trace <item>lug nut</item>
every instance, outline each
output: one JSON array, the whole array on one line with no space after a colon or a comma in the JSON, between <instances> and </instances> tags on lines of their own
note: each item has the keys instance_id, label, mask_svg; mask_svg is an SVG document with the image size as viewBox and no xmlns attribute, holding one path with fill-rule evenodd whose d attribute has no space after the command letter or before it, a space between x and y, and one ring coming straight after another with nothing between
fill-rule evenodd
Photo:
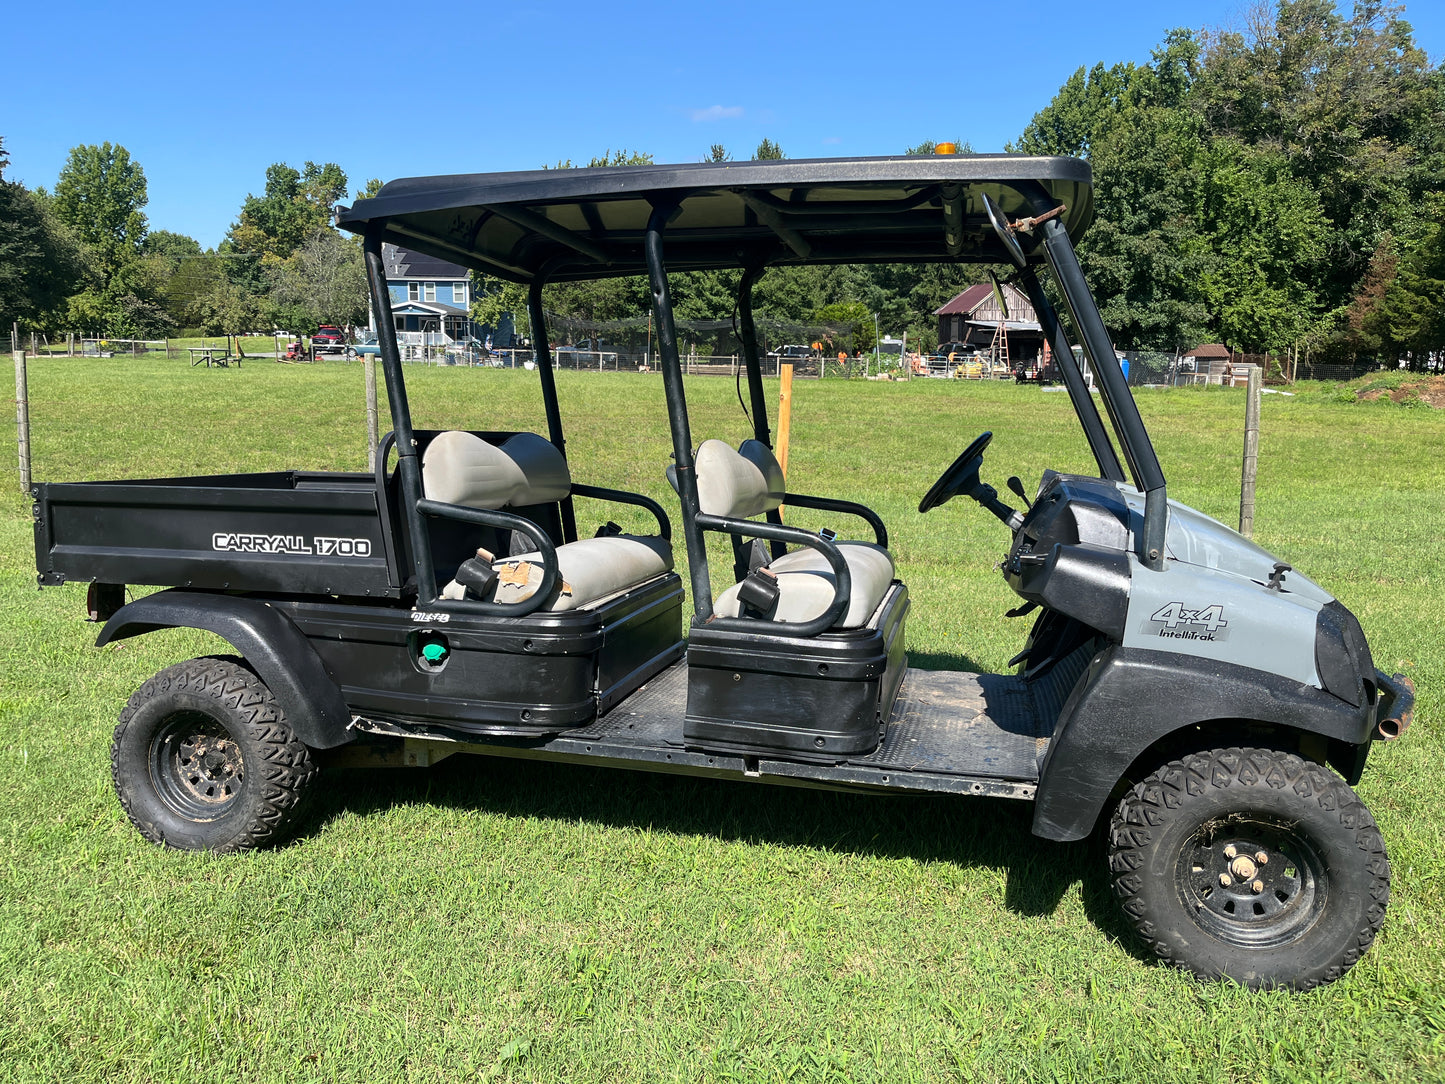
<instances>
[{"instance_id":1,"label":"lug nut","mask_svg":"<svg viewBox=\"0 0 1445 1084\"><path fill-rule=\"evenodd\" d=\"M1255 853L1255 859L1258 865L1262 865L1267 864L1269 857L1267 853L1263 851L1260 851Z\"/></svg>"},{"instance_id":2,"label":"lug nut","mask_svg":"<svg viewBox=\"0 0 1445 1084\"><path fill-rule=\"evenodd\" d=\"M1219 881L1222 887L1228 887L1233 883L1231 878L1226 872L1219 875Z\"/></svg>"},{"instance_id":3,"label":"lug nut","mask_svg":"<svg viewBox=\"0 0 1445 1084\"><path fill-rule=\"evenodd\" d=\"M1223 853L1226 858L1233 859L1238 853L1237 849L1232 843L1231 845L1226 846Z\"/></svg>"},{"instance_id":4,"label":"lug nut","mask_svg":"<svg viewBox=\"0 0 1445 1084\"><path fill-rule=\"evenodd\" d=\"M1264 886L1262 880L1255 880L1250 886L1253 893L1258 894L1262 893Z\"/></svg>"}]
</instances>

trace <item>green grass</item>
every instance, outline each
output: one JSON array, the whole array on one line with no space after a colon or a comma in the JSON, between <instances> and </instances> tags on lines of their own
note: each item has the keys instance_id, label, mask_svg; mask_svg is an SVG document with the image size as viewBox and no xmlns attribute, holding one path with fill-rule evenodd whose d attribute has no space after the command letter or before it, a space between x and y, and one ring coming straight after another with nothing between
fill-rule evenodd
<instances>
[{"instance_id":1,"label":"green grass","mask_svg":"<svg viewBox=\"0 0 1445 1084\"><path fill-rule=\"evenodd\" d=\"M329 775L302 838L279 850L228 858L171 853L144 843L123 818L109 786L108 736L124 699L155 670L219 645L198 633L163 632L96 651L79 586L36 592L28 507L8 466L0 520L0 1080L450 1081L777 1080L1427 1080L1445 1077L1445 850L1441 843L1440 720L1445 413L1339 401L1327 390L1264 401L1256 539L1324 584L1360 615L1380 665L1410 672L1422 693L1415 726L1401 743L1375 749L1359 792L1377 815L1394 863L1391 910L1373 950L1342 982L1304 996L1204 985L1144 960L1114 912L1095 849L1032 839L1024 803L860 797L479 758L455 758L433 771ZM908 646L920 660L1000 669L1021 644L1026 623L1001 616L1014 600L993 568L1006 542L1002 527L967 501L919 517L916 500L969 438L994 430L984 474L999 488L1011 472L1033 485L1043 467L1086 470L1089 458L1065 395L1003 384L820 382L796 384L790 476L795 489L865 500L883 514L914 602ZM364 469L362 367L250 365L240 370L194 370L180 361L35 361L29 382L38 481L291 468ZM670 448L657 376L559 373L577 479L640 490L676 507L661 475ZM1139 394L1174 496L1228 522L1237 516L1243 392L1183 389ZM535 374L416 366L408 372L416 422L426 427L543 428ZM690 380L695 439L748 435L730 380Z\"/></svg>"}]
</instances>

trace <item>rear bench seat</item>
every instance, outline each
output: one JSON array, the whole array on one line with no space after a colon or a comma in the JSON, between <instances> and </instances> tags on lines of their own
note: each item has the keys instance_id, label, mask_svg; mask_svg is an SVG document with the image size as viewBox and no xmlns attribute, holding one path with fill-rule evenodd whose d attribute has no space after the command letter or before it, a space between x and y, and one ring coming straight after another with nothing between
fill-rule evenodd
<instances>
[{"instance_id":1,"label":"rear bench seat","mask_svg":"<svg viewBox=\"0 0 1445 1084\"><path fill-rule=\"evenodd\" d=\"M545 438L531 433L518 433L496 446L468 432L450 430L434 437L424 451L422 477L425 496L432 500L479 509L517 508L559 502L570 494L572 482L565 456ZM661 537L624 534L576 540L556 547L561 583L556 597L542 607L544 611L557 612L589 608L673 570L671 543ZM486 602L519 603L534 597L543 577L543 558L538 551L496 559L492 565L499 577ZM454 579L440 593L447 599L464 599L465 588Z\"/></svg>"}]
</instances>

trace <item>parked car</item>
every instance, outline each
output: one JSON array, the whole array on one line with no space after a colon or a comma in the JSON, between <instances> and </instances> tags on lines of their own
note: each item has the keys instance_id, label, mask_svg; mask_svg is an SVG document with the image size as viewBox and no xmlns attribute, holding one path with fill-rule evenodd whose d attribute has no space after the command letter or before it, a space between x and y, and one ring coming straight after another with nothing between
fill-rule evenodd
<instances>
[{"instance_id":1,"label":"parked car","mask_svg":"<svg viewBox=\"0 0 1445 1084\"><path fill-rule=\"evenodd\" d=\"M790 363L802 360L808 360L818 357L817 352L807 345L794 344L779 347L773 351L769 351L767 357L774 362Z\"/></svg>"},{"instance_id":2,"label":"parked car","mask_svg":"<svg viewBox=\"0 0 1445 1084\"><path fill-rule=\"evenodd\" d=\"M374 332L364 332L359 335L357 341L345 347L345 354L349 359L369 355L374 357L379 355L379 343Z\"/></svg>"}]
</instances>

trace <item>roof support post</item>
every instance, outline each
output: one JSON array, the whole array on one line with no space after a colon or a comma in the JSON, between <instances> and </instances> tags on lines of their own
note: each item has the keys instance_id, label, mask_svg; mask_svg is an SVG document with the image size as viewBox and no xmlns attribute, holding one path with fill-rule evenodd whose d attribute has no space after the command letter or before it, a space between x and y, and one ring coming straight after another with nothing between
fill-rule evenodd
<instances>
[{"instance_id":1,"label":"roof support post","mask_svg":"<svg viewBox=\"0 0 1445 1084\"><path fill-rule=\"evenodd\" d=\"M1064 225L1055 216L1042 224L1044 252L1062 291L1100 387L1104 405L1121 443L1135 486L1144 493L1146 506L1142 536L1137 542L1139 559L1148 569L1163 571L1168 508L1164 475L1122 371L1106 329L1096 308Z\"/></svg>"},{"instance_id":2,"label":"roof support post","mask_svg":"<svg viewBox=\"0 0 1445 1084\"><path fill-rule=\"evenodd\" d=\"M549 343L549 337L541 296L546 279L539 275L528 284L528 309L534 347L534 355L541 382L550 442L566 457L564 436ZM578 538L572 497L570 493L561 501L561 516L564 542L573 542Z\"/></svg>"},{"instance_id":3,"label":"roof support post","mask_svg":"<svg viewBox=\"0 0 1445 1084\"><path fill-rule=\"evenodd\" d=\"M682 511L682 528L687 553L694 608L694 624L706 623L713 615L710 580L705 542L697 520L699 505L695 466L691 449L691 438L663 248L662 234L677 205L675 201L655 203L648 222L645 247L658 345L673 444L674 473Z\"/></svg>"},{"instance_id":4,"label":"roof support post","mask_svg":"<svg viewBox=\"0 0 1445 1084\"><path fill-rule=\"evenodd\" d=\"M768 419L767 404L762 381L761 362L752 305L752 289L757 280L767 268L751 266L744 269L738 288L738 322L748 380L755 439L771 449L772 445ZM773 539L768 545L772 559L776 560L786 553L786 543ZM780 526L783 521L779 509L771 509L766 514L766 521ZM740 556L737 570L740 579L748 573ZM735 551L739 545L735 539Z\"/></svg>"},{"instance_id":5,"label":"roof support post","mask_svg":"<svg viewBox=\"0 0 1445 1084\"><path fill-rule=\"evenodd\" d=\"M743 270L737 294L739 325L739 333L748 380L755 439L771 448L771 438L768 420L766 400L763 387L760 356L752 305L752 292L755 282L765 272L764 268L750 267Z\"/></svg>"},{"instance_id":6,"label":"roof support post","mask_svg":"<svg viewBox=\"0 0 1445 1084\"><path fill-rule=\"evenodd\" d=\"M1050 342L1071 399L1103 478L1115 482L1124 482L1126 477L1081 373L1068 338L1054 309L1032 268L1027 268L1020 274L1020 279Z\"/></svg>"},{"instance_id":7,"label":"roof support post","mask_svg":"<svg viewBox=\"0 0 1445 1084\"><path fill-rule=\"evenodd\" d=\"M423 497L420 468L395 331L395 325L382 257L382 239L386 226L385 219L367 224L364 240L364 254L372 309L376 316L379 348L398 455L398 469L402 500L401 504L412 552L418 605L436 599L435 577L426 522L417 510L417 502ZM378 478L384 476L384 463L377 463Z\"/></svg>"}]
</instances>

